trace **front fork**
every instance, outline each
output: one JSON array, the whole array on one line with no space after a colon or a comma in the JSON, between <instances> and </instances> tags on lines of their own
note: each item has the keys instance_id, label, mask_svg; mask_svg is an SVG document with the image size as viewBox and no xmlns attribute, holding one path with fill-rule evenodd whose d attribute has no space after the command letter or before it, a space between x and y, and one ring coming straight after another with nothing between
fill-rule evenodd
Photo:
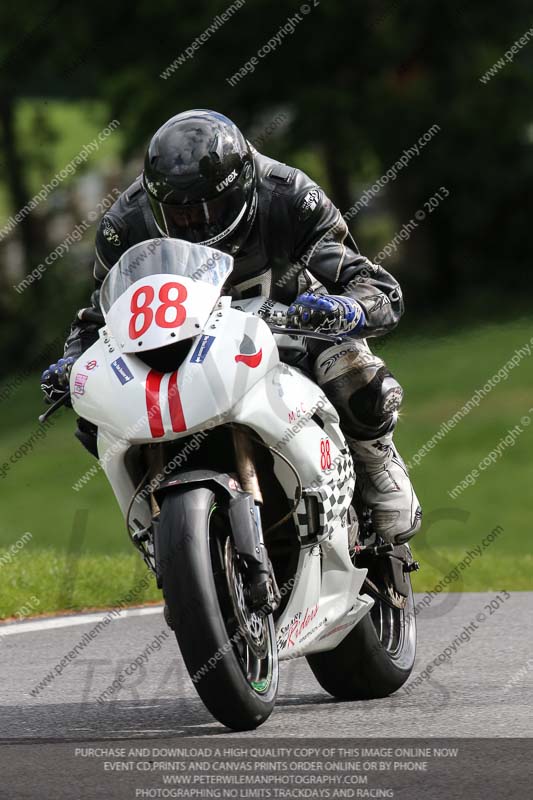
<instances>
[{"instance_id":1,"label":"front fork","mask_svg":"<svg viewBox=\"0 0 533 800\"><path fill-rule=\"evenodd\" d=\"M250 607L254 610L269 613L277 608L281 599L263 537L261 515L260 511L263 499L255 464L253 444L247 429L236 426L231 429L240 490L230 490L229 516L236 553L246 561ZM145 529L132 533L128 525L131 539L148 566L156 575L159 589L162 578L157 567L157 528L160 508L155 497L151 492L150 499L152 515L152 524L150 529ZM169 485L176 483L169 478ZM203 482L201 475L197 480ZM187 482L186 474L183 481ZM229 480L230 475L224 477ZM153 543L153 549L149 546Z\"/></svg>"},{"instance_id":2,"label":"front fork","mask_svg":"<svg viewBox=\"0 0 533 800\"><path fill-rule=\"evenodd\" d=\"M230 521L236 550L247 561L250 593L250 605L253 610L269 613L276 609L281 599L263 537L260 509L263 502L263 498L255 465L253 444L246 429L234 426L232 432L237 471L244 494L232 500L229 510ZM250 517L253 523L253 537L244 534L250 530Z\"/></svg>"}]
</instances>

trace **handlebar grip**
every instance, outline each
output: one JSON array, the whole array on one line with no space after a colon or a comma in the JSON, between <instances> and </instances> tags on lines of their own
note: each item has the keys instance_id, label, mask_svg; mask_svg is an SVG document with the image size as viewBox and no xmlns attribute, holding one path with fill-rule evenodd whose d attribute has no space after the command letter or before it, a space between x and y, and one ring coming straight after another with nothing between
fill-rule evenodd
<instances>
[{"instance_id":1,"label":"handlebar grip","mask_svg":"<svg viewBox=\"0 0 533 800\"><path fill-rule=\"evenodd\" d=\"M101 326L105 325L105 319L102 313L99 311L90 307L82 309L78 312L78 318L82 321Z\"/></svg>"}]
</instances>

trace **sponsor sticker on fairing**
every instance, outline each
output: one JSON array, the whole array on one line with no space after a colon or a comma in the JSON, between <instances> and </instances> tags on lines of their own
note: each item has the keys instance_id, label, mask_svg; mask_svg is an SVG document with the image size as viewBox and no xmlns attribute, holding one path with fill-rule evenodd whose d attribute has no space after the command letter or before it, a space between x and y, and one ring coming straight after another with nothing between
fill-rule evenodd
<instances>
[{"instance_id":1,"label":"sponsor sticker on fairing","mask_svg":"<svg viewBox=\"0 0 533 800\"><path fill-rule=\"evenodd\" d=\"M134 379L133 375L122 358L119 357L111 363L111 367L117 377L122 385L124 385Z\"/></svg>"},{"instance_id":2,"label":"sponsor sticker on fairing","mask_svg":"<svg viewBox=\"0 0 533 800\"><path fill-rule=\"evenodd\" d=\"M74 379L74 387L73 391L74 395L79 396L84 395L85 391L85 385L87 381L89 376L82 373L77 373Z\"/></svg>"},{"instance_id":3,"label":"sponsor sticker on fairing","mask_svg":"<svg viewBox=\"0 0 533 800\"><path fill-rule=\"evenodd\" d=\"M215 339L215 337L203 334L195 349L189 362L197 364L203 363Z\"/></svg>"}]
</instances>

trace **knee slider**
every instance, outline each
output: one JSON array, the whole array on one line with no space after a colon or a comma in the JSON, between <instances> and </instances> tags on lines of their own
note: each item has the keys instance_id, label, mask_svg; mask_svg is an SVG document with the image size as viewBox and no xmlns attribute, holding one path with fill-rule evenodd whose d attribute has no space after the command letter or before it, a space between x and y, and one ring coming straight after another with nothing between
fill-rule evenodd
<instances>
[{"instance_id":1,"label":"knee slider","mask_svg":"<svg viewBox=\"0 0 533 800\"><path fill-rule=\"evenodd\" d=\"M351 393L348 401L351 412L355 418L370 428L382 428L385 424L390 425L399 409L403 398L403 389L387 368L383 366L377 372L373 379L365 386L357 389Z\"/></svg>"},{"instance_id":2,"label":"knee slider","mask_svg":"<svg viewBox=\"0 0 533 800\"><path fill-rule=\"evenodd\" d=\"M362 393L361 397L368 393L368 398L373 398L378 414L392 414L400 408L403 396L402 388L380 357L372 353L364 341L352 341L328 348L315 361L315 376L318 383L326 390L331 389L335 395L344 397L348 400L352 395Z\"/></svg>"},{"instance_id":3,"label":"knee slider","mask_svg":"<svg viewBox=\"0 0 533 800\"><path fill-rule=\"evenodd\" d=\"M401 406L403 399L403 389L394 376L387 370L383 378L381 385L381 403L382 413L386 415L398 412Z\"/></svg>"},{"instance_id":4,"label":"knee slider","mask_svg":"<svg viewBox=\"0 0 533 800\"><path fill-rule=\"evenodd\" d=\"M317 381L323 388L325 393L338 410L341 418L341 424L347 434L355 438L368 439L384 434L394 427L403 396L403 389L382 360L371 352L365 342L361 341L338 345L323 352L317 359L315 366L315 374Z\"/></svg>"}]
</instances>

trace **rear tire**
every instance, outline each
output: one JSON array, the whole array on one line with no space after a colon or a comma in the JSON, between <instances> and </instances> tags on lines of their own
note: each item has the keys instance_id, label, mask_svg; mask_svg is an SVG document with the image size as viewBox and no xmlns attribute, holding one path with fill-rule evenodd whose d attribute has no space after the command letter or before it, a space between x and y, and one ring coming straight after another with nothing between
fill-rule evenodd
<instances>
[{"instance_id":1,"label":"rear tire","mask_svg":"<svg viewBox=\"0 0 533 800\"><path fill-rule=\"evenodd\" d=\"M168 493L162 499L158 538L158 555L162 577L163 592L173 627L186 667L200 697L207 708L221 723L235 730L249 730L258 727L270 716L276 700L278 683L278 662L274 623L271 614L267 618L251 614L246 606L239 560L233 548L227 516L217 505L214 494L208 487L197 487ZM239 634L239 623L244 621L248 639Z\"/></svg>"},{"instance_id":2,"label":"rear tire","mask_svg":"<svg viewBox=\"0 0 533 800\"><path fill-rule=\"evenodd\" d=\"M364 700L387 697L399 689L408 679L414 666L416 651L416 623L412 588L409 581L409 593L405 610L394 609L376 596L374 607L334 650L309 656L307 660L318 682L330 695L345 700Z\"/></svg>"}]
</instances>

